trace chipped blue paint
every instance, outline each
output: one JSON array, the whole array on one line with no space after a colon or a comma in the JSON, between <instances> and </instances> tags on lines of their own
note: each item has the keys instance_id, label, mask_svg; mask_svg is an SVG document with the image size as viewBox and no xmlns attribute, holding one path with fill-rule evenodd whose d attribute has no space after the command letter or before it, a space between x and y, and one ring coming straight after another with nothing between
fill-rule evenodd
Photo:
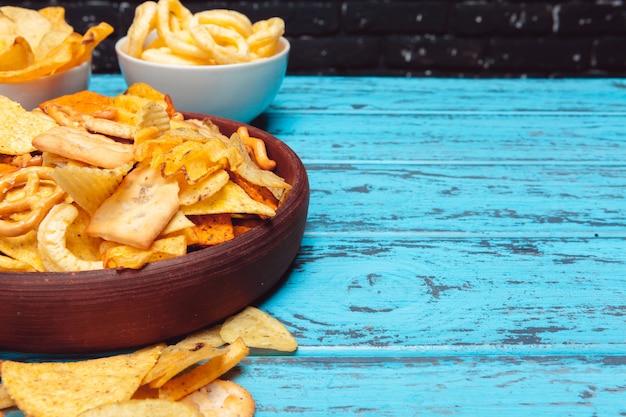
<instances>
[{"instance_id":1,"label":"chipped blue paint","mask_svg":"<svg viewBox=\"0 0 626 417\"><path fill-rule=\"evenodd\" d=\"M626 134L626 79L498 80L308 77L287 77L273 105L253 123L288 143L305 161L311 184L311 203L306 233L292 271L280 288L259 302L259 306L282 320L300 341L300 349L293 355L254 353L229 375L254 393L259 417L351 415L370 416L428 415L488 416L593 416L626 415ZM91 89L116 95L127 88L120 76L93 76ZM6 352L2 357L24 357Z\"/></svg>"}]
</instances>

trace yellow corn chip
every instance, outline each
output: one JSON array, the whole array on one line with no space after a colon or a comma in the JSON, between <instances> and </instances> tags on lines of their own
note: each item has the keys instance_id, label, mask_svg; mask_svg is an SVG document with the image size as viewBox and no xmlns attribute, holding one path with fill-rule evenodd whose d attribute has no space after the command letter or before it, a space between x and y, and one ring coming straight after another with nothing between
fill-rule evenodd
<instances>
[{"instance_id":1,"label":"yellow corn chip","mask_svg":"<svg viewBox=\"0 0 626 417\"><path fill-rule=\"evenodd\" d=\"M157 399L132 399L115 403L105 404L83 412L77 417L204 417L196 409L184 403Z\"/></svg>"},{"instance_id":2,"label":"yellow corn chip","mask_svg":"<svg viewBox=\"0 0 626 417\"><path fill-rule=\"evenodd\" d=\"M187 215L218 214L226 213L243 214L257 214L263 216L273 217L276 211L262 203L256 201L250 197L246 193L242 188L231 181L229 181L217 192L211 196L196 203L188 206L181 207L182 211Z\"/></svg>"},{"instance_id":3,"label":"yellow corn chip","mask_svg":"<svg viewBox=\"0 0 626 417\"><path fill-rule=\"evenodd\" d=\"M249 306L239 313L226 319L221 328L220 335L225 341L229 343L239 338L243 339L247 346L251 347L290 352L297 350L297 342L288 330L277 320L255 307Z\"/></svg>"},{"instance_id":4,"label":"yellow corn chip","mask_svg":"<svg viewBox=\"0 0 626 417\"><path fill-rule=\"evenodd\" d=\"M25 363L5 360L2 364L2 380L8 392L25 415L33 417L61 417L76 416L84 411L101 405L130 399L139 386L146 373L153 367L163 346L159 345L127 354L75 362L55 362Z\"/></svg>"}]
</instances>

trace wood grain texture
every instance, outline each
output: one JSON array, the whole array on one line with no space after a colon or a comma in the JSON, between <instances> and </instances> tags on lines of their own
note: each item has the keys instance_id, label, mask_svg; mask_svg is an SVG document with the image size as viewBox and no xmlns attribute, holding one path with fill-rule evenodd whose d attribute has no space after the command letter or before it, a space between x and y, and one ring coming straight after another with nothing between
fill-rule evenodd
<instances>
[{"instance_id":1,"label":"wood grain texture","mask_svg":"<svg viewBox=\"0 0 626 417\"><path fill-rule=\"evenodd\" d=\"M306 77L287 77L273 105L252 124L272 133L296 151L307 167L312 192L305 236L290 275L278 290L257 304L282 321L299 339L300 349L293 355L269 355L257 351L230 375L254 394L260 416L326 416L330 415L589 416L626 415L626 138L623 127L626 116L626 79L503 80ZM117 76L95 76L91 88L115 95L126 87Z\"/></svg>"}]
</instances>

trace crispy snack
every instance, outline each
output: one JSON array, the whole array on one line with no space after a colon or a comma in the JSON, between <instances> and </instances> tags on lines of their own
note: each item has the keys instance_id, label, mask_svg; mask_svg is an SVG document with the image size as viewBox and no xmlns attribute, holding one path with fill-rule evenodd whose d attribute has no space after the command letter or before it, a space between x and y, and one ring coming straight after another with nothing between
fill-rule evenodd
<instances>
[{"instance_id":1,"label":"crispy snack","mask_svg":"<svg viewBox=\"0 0 626 417\"><path fill-rule=\"evenodd\" d=\"M178 0L160 0L156 2L147 0L136 7L134 19L128 31L127 53L133 57L159 63L175 65L213 65L241 63L269 57L275 54L279 39L284 33L284 21L277 17L252 23L247 16L234 10L220 9L204 10L193 14ZM146 45L149 34L155 30L158 37Z\"/></svg>"},{"instance_id":2,"label":"crispy snack","mask_svg":"<svg viewBox=\"0 0 626 417\"><path fill-rule=\"evenodd\" d=\"M90 59L93 49L113 32L113 27L106 23L100 23L88 29L84 36L77 33L65 20L65 9L58 6L47 7L38 11L16 6L0 6L0 14L2 21L0 28L0 60L0 83L14 83L27 81L62 72L79 65Z\"/></svg>"},{"instance_id":3,"label":"crispy snack","mask_svg":"<svg viewBox=\"0 0 626 417\"><path fill-rule=\"evenodd\" d=\"M238 364L249 353L249 349L244 343L242 339L237 339L232 343L223 348L221 354L214 357L207 362L200 365L168 381L160 388L159 397L165 399L175 401L184 397L214 381Z\"/></svg>"},{"instance_id":4,"label":"crispy snack","mask_svg":"<svg viewBox=\"0 0 626 417\"><path fill-rule=\"evenodd\" d=\"M256 404L251 394L246 389L232 381L218 379L179 400L179 402L186 404L195 408L204 416L237 417L252 417L255 413Z\"/></svg>"},{"instance_id":5,"label":"crispy snack","mask_svg":"<svg viewBox=\"0 0 626 417\"><path fill-rule=\"evenodd\" d=\"M194 407L181 402L176 402L157 399L131 399L113 403L104 404L94 408L82 412L78 417L202 417L202 414L197 411Z\"/></svg>"},{"instance_id":6,"label":"crispy snack","mask_svg":"<svg viewBox=\"0 0 626 417\"><path fill-rule=\"evenodd\" d=\"M11 237L23 235L37 227L51 209L65 197L64 191L53 182L49 183L52 179L50 168L33 166L18 170L0 177L0 196L4 197L0 204L0 236ZM16 193L11 192L17 189ZM50 186L46 186L47 181Z\"/></svg>"},{"instance_id":7,"label":"crispy snack","mask_svg":"<svg viewBox=\"0 0 626 417\"><path fill-rule=\"evenodd\" d=\"M249 350L242 338L237 338L229 345L220 336L224 323L189 334L176 343L168 345L159 344L130 353L81 361L29 363L0 360L0 373L4 382L0 386L0 411L14 406L30 417L65 417L69 416L86 417L216 417L253 417L256 407L254 399L248 390L236 383L220 378L247 356Z\"/></svg>"},{"instance_id":8,"label":"crispy snack","mask_svg":"<svg viewBox=\"0 0 626 417\"><path fill-rule=\"evenodd\" d=\"M255 225L253 221L273 216L291 186L270 170L276 163L269 158L262 139L250 137L248 130L243 128L229 138L220 132L218 127L208 119L183 119L167 96L144 83L130 85L125 93L111 98L85 91L44 102L36 112L27 112L8 101L11 115L28 122L32 116L49 124L49 128L33 133L33 151L18 155L0 154L0 218L0 271L63 271L99 268L140 268L148 263L183 255L191 250L218 244L234 238ZM26 234L32 239L11 239ZM54 207L54 215L46 215Z\"/></svg>"},{"instance_id":9,"label":"crispy snack","mask_svg":"<svg viewBox=\"0 0 626 417\"><path fill-rule=\"evenodd\" d=\"M165 180L156 170L148 168L132 170L124 179L112 196L105 200L95 213L86 231L91 235L115 242L126 244L141 249L149 249L157 237L179 209L178 196L178 182Z\"/></svg>"},{"instance_id":10,"label":"crispy snack","mask_svg":"<svg viewBox=\"0 0 626 417\"><path fill-rule=\"evenodd\" d=\"M82 129L64 126L66 127L56 127L38 135L32 139L33 146L40 151L55 153L64 157L104 168L115 168L129 163L133 161L133 150L131 145L121 143L103 135L90 133Z\"/></svg>"},{"instance_id":11,"label":"crispy snack","mask_svg":"<svg viewBox=\"0 0 626 417\"><path fill-rule=\"evenodd\" d=\"M58 125L54 121L24 109L20 104L4 96L0 96L0 114L2 114L2 118L0 122L0 153L10 155L20 155L29 153L35 150L32 144L32 138Z\"/></svg>"},{"instance_id":12,"label":"crispy snack","mask_svg":"<svg viewBox=\"0 0 626 417\"><path fill-rule=\"evenodd\" d=\"M38 247L39 253L46 271L59 272L92 270L103 269L103 265L101 261L81 259L73 253L67 248L66 237L66 232L72 223L79 215L78 209L71 204L67 203L63 203L53 207L40 224L37 235Z\"/></svg>"},{"instance_id":13,"label":"crispy snack","mask_svg":"<svg viewBox=\"0 0 626 417\"><path fill-rule=\"evenodd\" d=\"M102 405L130 399L145 375L154 365L163 346L159 345L140 350L133 353L76 362L53 362L29 363L6 361L2 362L2 380L9 394L24 413L32 417L60 417L75 416L86 410Z\"/></svg>"},{"instance_id":14,"label":"crispy snack","mask_svg":"<svg viewBox=\"0 0 626 417\"><path fill-rule=\"evenodd\" d=\"M255 307L249 306L239 313L227 319L223 324L220 331L220 335L225 341L229 343L240 338L250 347L276 350L281 351L292 352L297 349L297 342L288 330L276 319L268 315L261 310Z\"/></svg>"}]
</instances>

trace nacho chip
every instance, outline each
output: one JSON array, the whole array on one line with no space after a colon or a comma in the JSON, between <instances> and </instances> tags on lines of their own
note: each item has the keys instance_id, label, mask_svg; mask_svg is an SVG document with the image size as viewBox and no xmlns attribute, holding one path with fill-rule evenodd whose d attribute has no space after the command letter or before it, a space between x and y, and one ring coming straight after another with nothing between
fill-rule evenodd
<instances>
[{"instance_id":1,"label":"nacho chip","mask_svg":"<svg viewBox=\"0 0 626 417\"><path fill-rule=\"evenodd\" d=\"M84 90L79 92L54 98L40 104L39 108L43 110L45 109L47 105L56 104L69 107L81 113L88 115L102 111L110 105L111 100L110 96L106 96L99 93L87 90Z\"/></svg>"},{"instance_id":2,"label":"nacho chip","mask_svg":"<svg viewBox=\"0 0 626 417\"><path fill-rule=\"evenodd\" d=\"M183 403L156 399L132 399L119 402L101 405L92 409L83 412L77 417L204 417L196 409L189 405Z\"/></svg>"},{"instance_id":3,"label":"nacho chip","mask_svg":"<svg viewBox=\"0 0 626 417\"><path fill-rule=\"evenodd\" d=\"M37 246L37 232L32 230L23 235L14 237L0 237L0 252L1 252L19 263L13 263L13 267L19 268L20 263L29 267L33 271L43 272L45 269L39 254ZM7 269L11 263L5 260L3 265L0 269L7 271Z\"/></svg>"},{"instance_id":4,"label":"nacho chip","mask_svg":"<svg viewBox=\"0 0 626 417\"><path fill-rule=\"evenodd\" d=\"M145 375L154 365L163 346L159 345L127 354L75 362L54 362L26 363L6 360L2 364L2 380L8 392L25 415L33 417L65 417L78 415L82 412L101 405L130 399Z\"/></svg>"},{"instance_id":5,"label":"nacho chip","mask_svg":"<svg viewBox=\"0 0 626 417\"><path fill-rule=\"evenodd\" d=\"M257 214L263 216L272 217L276 214L272 208L254 200L239 186L231 181L228 181L220 190L211 196L196 203L188 206L181 207L182 211L187 215L220 214L224 213L245 214Z\"/></svg>"},{"instance_id":6,"label":"nacho chip","mask_svg":"<svg viewBox=\"0 0 626 417\"><path fill-rule=\"evenodd\" d=\"M147 264L184 255L187 251L187 239L182 236L173 236L155 240L148 249L141 249L127 245L122 245L109 241L104 241L100 247L102 254L102 261L105 268L118 268L139 269Z\"/></svg>"},{"instance_id":7,"label":"nacho chip","mask_svg":"<svg viewBox=\"0 0 626 417\"><path fill-rule=\"evenodd\" d=\"M268 349L289 352L294 352L297 348L297 342L288 330L277 320L255 307L249 306L239 313L226 319L221 328L220 335L226 342L230 342L242 338L246 345L250 347Z\"/></svg>"},{"instance_id":8,"label":"nacho chip","mask_svg":"<svg viewBox=\"0 0 626 417\"><path fill-rule=\"evenodd\" d=\"M0 143L0 153L10 155L19 155L29 153L35 150L32 144L32 138L56 126L56 122L24 109L20 104L4 96L0 96L0 114L2 114L2 119L0 122L0 136L3 140Z\"/></svg>"},{"instance_id":9,"label":"nacho chip","mask_svg":"<svg viewBox=\"0 0 626 417\"><path fill-rule=\"evenodd\" d=\"M159 398L175 401L191 393L212 382L227 372L238 364L249 352L248 348L241 339L237 339L231 344L226 347L222 348L222 354L214 357L207 362L200 365L170 380L162 386L159 394Z\"/></svg>"},{"instance_id":10,"label":"nacho chip","mask_svg":"<svg viewBox=\"0 0 626 417\"><path fill-rule=\"evenodd\" d=\"M188 238L195 244L205 246L210 246L219 244L225 242L234 238L234 230L230 214L211 214L207 215L190 216L190 219L194 224L189 233L192 235Z\"/></svg>"},{"instance_id":11,"label":"nacho chip","mask_svg":"<svg viewBox=\"0 0 626 417\"><path fill-rule=\"evenodd\" d=\"M0 384L0 409L3 409L15 406L15 403L8 393L5 386L2 384Z\"/></svg>"}]
</instances>

